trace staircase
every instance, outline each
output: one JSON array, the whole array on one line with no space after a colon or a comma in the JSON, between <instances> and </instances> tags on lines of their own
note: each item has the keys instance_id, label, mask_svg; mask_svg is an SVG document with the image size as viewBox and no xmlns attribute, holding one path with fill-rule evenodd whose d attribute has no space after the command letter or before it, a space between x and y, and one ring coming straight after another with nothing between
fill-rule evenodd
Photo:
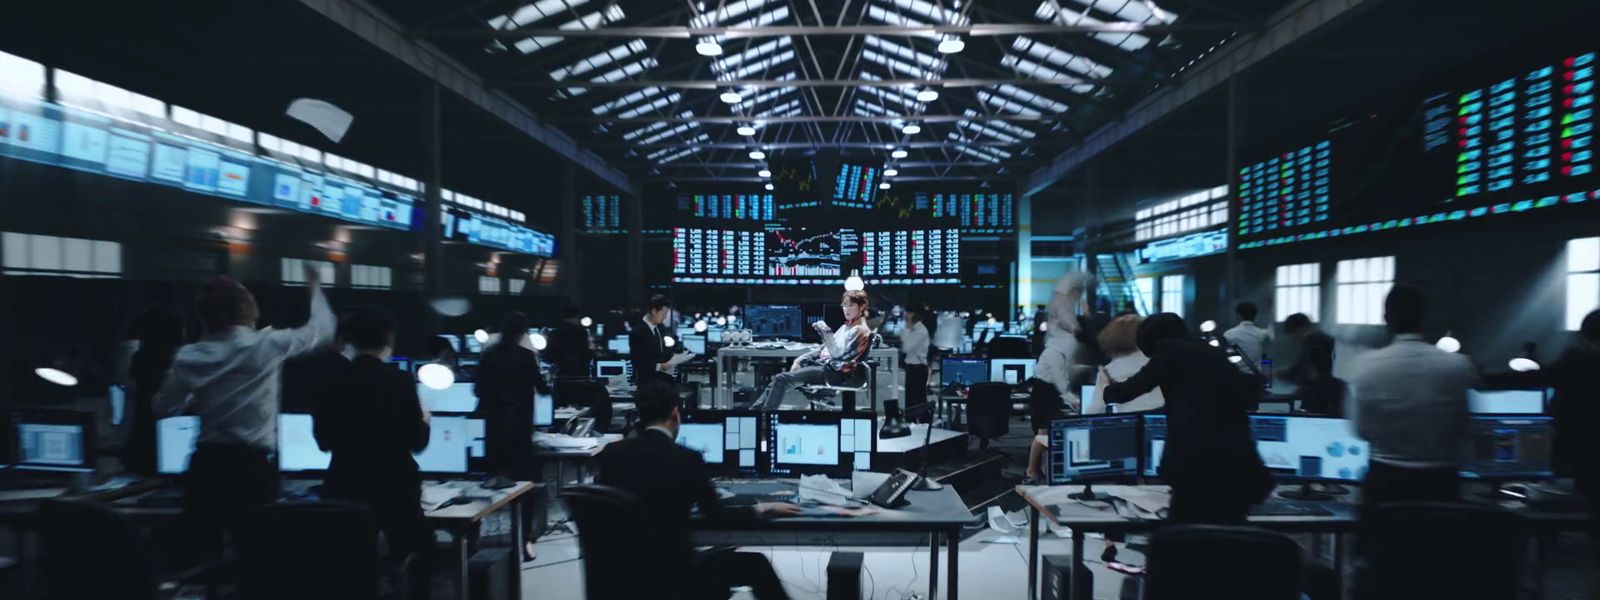
<instances>
[{"instance_id":1,"label":"staircase","mask_svg":"<svg viewBox=\"0 0 1600 600\"><path fill-rule=\"evenodd\" d=\"M1153 307L1147 306L1137 287L1132 266L1128 261L1126 253L1096 254L1097 266L1098 294L1108 299L1111 303L1113 313L1120 311L1122 307L1131 303L1139 315L1149 315Z\"/></svg>"}]
</instances>

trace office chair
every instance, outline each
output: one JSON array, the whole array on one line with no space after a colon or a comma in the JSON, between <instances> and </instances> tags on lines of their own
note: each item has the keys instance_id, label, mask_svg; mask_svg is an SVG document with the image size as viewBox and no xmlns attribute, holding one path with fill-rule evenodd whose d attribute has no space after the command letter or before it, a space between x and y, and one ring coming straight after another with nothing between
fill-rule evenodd
<instances>
[{"instance_id":1,"label":"office chair","mask_svg":"<svg viewBox=\"0 0 1600 600\"><path fill-rule=\"evenodd\" d=\"M41 548L38 576L39 597L48 600L90 598L101 600L156 600L174 596L182 584L209 576L219 565L213 564L163 577L153 559L158 554L144 542L136 528L121 515L105 505L79 500L46 500L38 507L36 524Z\"/></svg>"},{"instance_id":2,"label":"office chair","mask_svg":"<svg viewBox=\"0 0 1600 600\"><path fill-rule=\"evenodd\" d=\"M1249 527L1199 525L1177 525L1160 529L1151 537L1145 581L1144 600L1208 598L1227 598L1231 600L1301 600L1301 548L1289 536Z\"/></svg>"},{"instance_id":3,"label":"office chair","mask_svg":"<svg viewBox=\"0 0 1600 600\"><path fill-rule=\"evenodd\" d=\"M1361 546L1368 556L1367 570L1359 580L1361 597L1385 600L1393 598L1468 598L1494 600L1517 598L1527 540L1521 516L1496 507L1451 503L1391 503L1376 507L1363 527Z\"/></svg>"},{"instance_id":4,"label":"office chair","mask_svg":"<svg viewBox=\"0 0 1600 600\"><path fill-rule=\"evenodd\" d=\"M990 440L1005 436L1009 433L1011 409L1011 385L995 382L982 382L971 385L967 399L968 433L979 439L980 449L986 449Z\"/></svg>"},{"instance_id":5,"label":"office chair","mask_svg":"<svg viewBox=\"0 0 1600 600\"><path fill-rule=\"evenodd\" d=\"M380 556L378 529L369 508L356 503L326 500L313 502L288 502L262 506L247 512L236 531L235 538L241 559L241 596L247 600L305 599L316 598L351 600L406 599L411 583L408 577L409 558L388 561Z\"/></svg>"},{"instance_id":6,"label":"office chair","mask_svg":"<svg viewBox=\"0 0 1600 600\"><path fill-rule=\"evenodd\" d=\"M1021 359L1032 358L1036 356L1032 351L1030 342L1027 338L1006 336L1000 336L989 341L987 346L989 358L1010 359Z\"/></svg>"},{"instance_id":7,"label":"office chair","mask_svg":"<svg viewBox=\"0 0 1600 600\"><path fill-rule=\"evenodd\" d=\"M657 562L647 544L640 543L640 533L649 530L639 499L631 493L612 487L596 485L580 485L565 488L561 497L578 529L579 545L582 553L586 597L591 599L642 598L651 596L655 578L641 574L640 569Z\"/></svg>"}]
</instances>

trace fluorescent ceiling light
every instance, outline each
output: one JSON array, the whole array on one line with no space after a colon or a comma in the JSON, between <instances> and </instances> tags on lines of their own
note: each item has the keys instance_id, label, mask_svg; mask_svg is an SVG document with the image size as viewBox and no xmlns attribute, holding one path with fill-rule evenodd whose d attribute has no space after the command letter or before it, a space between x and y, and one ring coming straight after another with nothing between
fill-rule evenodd
<instances>
[{"instance_id":1,"label":"fluorescent ceiling light","mask_svg":"<svg viewBox=\"0 0 1600 600\"><path fill-rule=\"evenodd\" d=\"M754 160L763 160L766 158L766 154L760 150L753 150L749 153L749 157Z\"/></svg>"},{"instance_id":2,"label":"fluorescent ceiling light","mask_svg":"<svg viewBox=\"0 0 1600 600\"><path fill-rule=\"evenodd\" d=\"M696 43L695 49L698 55L710 57L719 56L723 53L722 46L715 41L707 41Z\"/></svg>"},{"instance_id":3,"label":"fluorescent ceiling light","mask_svg":"<svg viewBox=\"0 0 1600 600\"><path fill-rule=\"evenodd\" d=\"M756 135L756 131L754 127L748 125L744 125L738 127L736 131L739 135L748 137Z\"/></svg>"},{"instance_id":4,"label":"fluorescent ceiling light","mask_svg":"<svg viewBox=\"0 0 1600 600\"><path fill-rule=\"evenodd\" d=\"M936 101L939 97L939 92L932 89L924 89L916 93L916 99L920 102L926 103Z\"/></svg>"},{"instance_id":5,"label":"fluorescent ceiling light","mask_svg":"<svg viewBox=\"0 0 1600 600\"><path fill-rule=\"evenodd\" d=\"M771 171L767 169L761 169L758 173L759 176L763 178L771 178Z\"/></svg>"},{"instance_id":6,"label":"fluorescent ceiling light","mask_svg":"<svg viewBox=\"0 0 1600 600\"><path fill-rule=\"evenodd\" d=\"M897 159L902 159L908 157L908 152L902 149L898 149L891 152L891 157Z\"/></svg>"},{"instance_id":7,"label":"fluorescent ceiling light","mask_svg":"<svg viewBox=\"0 0 1600 600\"><path fill-rule=\"evenodd\" d=\"M940 42L937 48L938 52L942 54L954 54L959 53L964 50L965 46L964 42L958 38L950 38Z\"/></svg>"},{"instance_id":8,"label":"fluorescent ceiling light","mask_svg":"<svg viewBox=\"0 0 1600 600\"><path fill-rule=\"evenodd\" d=\"M893 177L898 175L898 170L891 168L883 171L883 177Z\"/></svg>"},{"instance_id":9,"label":"fluorescent ceiling light","mask_svg":"<svg viewBox=\"0 0 1600 600\"><path fill-rule=\"evenodd\" d=\"M774 190L774 186L772 183L768 183L764 186L765 190L771 191Z\"/></svg>"},{"instance_id":10,"label":"fluorescent ceiling light","mask_svg":"<svg viewBox=\"0 0 1600 600\"><path fill-rule=\"evenodd\" d=\"M892 189L891 188L891 184L887 182L883 182L879 184L879 189L884 190Z\"/></svg>"},{"instance_id":11,"label":"fluorescent ceiling light","mask_svg":"<svg viewBox=\"0 0 1600 600\"><path fill-rule=\"evenodd\" d=\"M731 104L739 104L742 100L742 96L736 92L730 91L721 93L720 98L724 103Z\"/></svg>"},{"instance_id":12,"label":"fluorescent ceiling light","mask_svg":"<svg viewBox=\"0 0 1600 600\"><path fill-rule=\"evenodd\" d=\"M902 133L908 135L914 135L920 133L922 130L921 126L915 123L908 123L902 129Z\"/></svg>"}]
</instances>

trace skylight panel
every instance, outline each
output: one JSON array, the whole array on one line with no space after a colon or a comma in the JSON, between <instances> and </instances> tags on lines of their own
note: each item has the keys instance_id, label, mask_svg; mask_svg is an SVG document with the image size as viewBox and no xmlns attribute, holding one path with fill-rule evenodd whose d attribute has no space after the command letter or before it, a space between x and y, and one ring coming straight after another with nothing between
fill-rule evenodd
<instances>
[{"instance_id":1,"label":"skylight panel","mask_svg":"<svg viewBox=\"0 0 1600 600\"><path fill-rule=\"evenodd\" d=\"M1012 48L1025 53L1042 62L1058 68L1064 68L1086 78L1101 79L1110 75L1113 70L1092 60L1019 35L1012 43Z\"/></svg>"},{"instance_id":2,"label":"skylight panel","mask_svg":"<svg viewBox=\"0 0 1600 600\"><path fill-rule=\"evenodd\" d=\"M793 60L797 54L792 50L787 50L780 54L748 64L732 72L719 75L718 79L723 81L745 79L754 74L760 73Z\"/></svg>"},{"instance_id":3,"label":"skylight panel","mask_svg":"<svg viewBox=\"0 0 1600 600\"><path fill-rule=\"evenodd\" d=\"M1000 62L1003 67L1011 68L1022 74L1035 79L1044 80L1081 79L1081 77L1064 73L1019 57L1012 54L1006 54ZM1093 92L1096 86L1092 84L1074 84L1061 86L1078 94L1089 94Z\"/></svg>"},{"instance_id":4,"label":"skylight panel","mask_svg":"<svg viewBox=\"0 0 1600 600\"><path fill-rule=\"evenodd\" d=\"M719 73L729 71L747 62L767 55L779 50L791 47L791 37L782 37L747 49L738 53L729 55L712 62L713 70Z\"/></svg>"},{"instance_id":5,"label":"skylight panel","mask_svg":"<svg viewBox=\"0 0 1600 600\"><path fill-rule=\"evenodd\" d=\"M981 102L988 104L1004 111L1026 116L1040 116L1039 112L1021 104L1009 100L996 95L987 90L979 90L977 95Z\"/></svg>"},{"instance_id":6,"label":"skylight panel","mask_svg":"<svg viewBox=\"0 0 1600 600\"><path fill-rule=\"evenodd\" d=\"M639 140L638 143L647 145L659 142L668 138L682 134L699 127L698 123L688 122L690 123L682 123L667 130Z\"/></svg>"},{"instance_id":7,"label":"skylight panel","mask_svg":"<svg viewBox=\"0 0 1600 600\"><path fill-rule=\"evenodd\" d=\"M763 8L776 0L740 0L733 2L727 2L713 12L696 14L691 20L691 27L699 28L710 27L731 19L739 17L758 9Z\"/></svg>"},{"instance_id":8,"label":"skylight panel","mask_svg":"<svg viewBox=\"0 0 1600 600\"><path fill-rule=\"evenodd\" d=\"M956 10L946 9L924 0L889 0L889 3L902 10L910 12L934 22L955 25L966 25L969 21L968 17Z\"/></svg>"},{"instance_id":9,"label":"skylight panel","mask_svg":"<svg viewBox=\"0 0 1600 600\"><path fill-rule=\"evenodd\" d=\"M1155 20L1164 23L1171 23L1177 20L1177 15L1163 9L1152 0L1071 0L1076 4L1089 7L1107 14L1114 15L1126 21L1148 24Z\"/></svg>"},{"instance_id":10,"label":"skylight panel","mask_svg":"<svg viewBox=\"0 0 1600 600\"><path fill-rule=\"evenodd\" d=\"M1022 139L1004 132L991 128L982 125L973 121L962 120L957 122L959 128L969 130L976 134L983 135L1008 143L1021 143Z\"/></svg>"},{"instance_id":11,"label":"skylight panel","mask_svg":"<svg viewBox=\"0 0 1600 600\"><path fill-rule=\"evenodd\" d=\"M1006 95L1015 100L1021 101L1042 111L1059 114L1067 111L1070 107L1065 104L1024 89L1008 84L1002 84L991 88L996 91Z\"/></svg>"},{"instance_id":12,"label":"skylight panel","mask_svg":"<svg viewBox=\"0 0 1600 600\"><path fill-rule=\"evenodd\" d=\"M1105 22L1085 14L1069 11L1057 11L1050 0L1044 0L1036 10L1035 16L1040 19L1062 25L1074 26L1079 25L1092 26L1105 25ZM1150 38L1136 33L1098 32L1091 34L1097 40L1127 51L1136 51L1149 44ZM1123 24L1132 31L1142 27L1142 23L1124 22Z\"/></svg>"},{"instance_id":13,"label":"skylight panel","mask_svg":"<svg viewBox=\"0 0 1600 600\"><path fill-rule=\"evenodd\" d=\"M960 135L955 132L951 132L947 137L948 140L957 142L962 145L971 149L975 152L998 158L1009 159L1013 154L1006 150L981 145L977 140Z\"/></svg>"},{"instance_id":14,"label":"skylight panel","mask_svg":"<svg viewBox=\"0 0 1600 600\"><path fill-rule=\"evenodd\" d=\"M656 111L672 106L680 100L682 96L677 93L672 93L665 97L660 98L648 103L622 112L617 115L621 118L633 118L649 112Z\"/></svg>"},{"instance_id":15,"label":"skylight panel","mask_svg":"<svg viewBox=\"0 0 1600 600\"><path fill-rule=\"evenodd\" d=\"M645 135L669 127L671 124L665 121L659 121L642 128L624 133L623 138L630 141L642 135ZM684 116L689 116L689 113L685 113Z\"/></svg>"},{"instance_id":16,"label":"skylight panel","mask_svg":"<svg viewBox=\"0 0 1600 600\"><path fill-rule=\"evenodd\" d=\"M492 29L507 30L535 23L542 20L563 14L568 14L571 9L587 4L590 0L540 0L521 7L511 13L489 19L487 23Z\"/></svg>"},{"instance_id":17,"label":"skylight panel","mask_svg":"<svg viewBox=\"0 0 1600 600\"><path fill-rule=\"evenodd\" d=\"M557 26L560 30L591 30L603 25L619 21L625 18L625 14L619 5L612 4L603 9L574 19ZM564 41L566 38L558 36L524 38L513 43L514 47L523 54L529 54ZM498 30L512 30L522 26L528 25L534 21L501 20L497 18L490 21L490 26ZM503 48L497 41L491 44L491 48ZM573 3L574 7L582 3ZM569 14L566 10L560 14Z\"/></svg>"},{"instance_id":18,"label":"skylight panel","mask_svg":"<svg viewBox=\"0 0 1600 600\"><path fill-rule=\"evenodd\" d=\"M870 4L866 12L868 18L890 25L908 28L925 27L932 24L911 18L903 14L895 12ZM939 33L917 33L912 35L925 38L940 39Z\"/></svg>"},{"instance_id":19,"label":"skylight panel","mask_svg":"<svg viewBox=\"0 0 1600 600\"><path fill-rule=\"evenodd\" d=\"M913 96L903 94L898 90L866 86L860 86L860 90L877 97L886 100L902 105L913 111L921 108L921 103L917 102Z\"/></svg>"},{"instance_id":20,"label":"skylight panel","mask_svg":"<svg viewBox=\"0 0 1600 600\"><path fill-rule=\"evenodd\" d=\"M652 57L647 57L639 61L632 63L594 77L590 82L603 82L608 83L617 81L640 74L651 68L658 66L658 62Z\"/></svg>"},{"instance_id":21,"label":"skylight panel","mask_svg":"<svg viewBox=\"0 0 1600 600\"><path fill-rule=\"evenodd\" d=\"M867 112L864 116L900 116L899 113L893 113L881 105L861 99L857 99L856 104L858 115L862 110Z\"/></svg>"},{"instance_id":22,"label":"skylight panel","mask_svg":"<svg viewBox=\"0 0 1600 600\"><path fill-rule=\"evenodd\" d=\"M780 7L739 23L726 26L730 29L734 29L760 27L771 25L779 21L789 18L790 12L787 6L778 6ZM725 35L714 36L718 43L722 43L729 39Z\"/></svg>"},{"instance_id":23,"label":"skylight panel","mask_svg":"<svg viewBox=\"0 0 1600 600\"><path fill-rule=\"evenodd\" d=\"M914 62L927 69L942 71L947 63L941 58L924 53L903 45L886 40L877 36L869 35L865 37L865 44L902 60Z\"/></svg>"},{"instance_id":24,"label":"skylight panel","mask_svg":"<svg viewBox=\"0 0 1600 600\"><path fill-rule=\"evenodd\" d=\"M592 111L596 116L604 115L616 110L659 96L665 92L665 88L655 87L650 87L635 91L615 99L593 107Z\"/></svg>"},{"instance_id":25,"label":"skylight panel","mask_svg":"<svg viewBox=\"0 0 1600 600\"><path fill-rule=\"evenodd\" d=\"M692 146L679 150L667 156L655 160L659 163L667 163L675 161L698 151L703 147L700 146Z\"/></svg>"},{"instance_id":26,"label":"skylight panel","mask_svg":"<svg viewBox=\"0 0 1600 600\"><path fill-rule=\"evenodd\" d=\"M782 97L796 92L799 88L789 87L783 88L775 88L756 95L745 100L741 105L748 108L753 108Z\"/></svg>"},{"instance_id":27,"label":"skylight panel","mask_svg":"<svg viewBox=\"0 0 1600 600\"><path fill-rule=\"evenodd\" d=\"M1035 132L1017 125L1003 121L991 121L986 124L978 124L983 127L992 127L1024 138L1031 139L1035 137ZM983 115L972 109L965 109L962 115L970 119L975 119Z\"/></svg>"},{"instance_id":28,"label":"skylight panel","mask_svg":"<svg viewBox=\"0 0 1600 600\"><path fill-rule=\"evenodd\" d=\"M43 96L46 79L46 69L42 64L6 53L0 51L0 88L8 91L25 93L31 96Z\"/></svg>"},{"instance_id":29,"label":"skylight panel","mask_svg":"<svg viewBox=\"0 0 1600 600\"><path fill-rule=\"evenodd\" d=\"M923 69L915 65L894 58L869 49L863 49L861 56L865 60L904 74L915 79L926 79L931 80L940 78L940 74Z\"/></svg>"},{"instance_id":30,"label":"skylight panel","mask_svg":"<svg viewBox=\"0 0 1600 600\"><path fill-rule=\"evenodd\" d=\"M636 39L623 45L611 48L581 60L573 64L551 72L550 77L556 81L563 81L567 78L582 75L618 62L645 51L647 46L642 39Z\"/></svg>"},{"instance_id":31,"label":"skylight panel","mask_svg":"<svg viewBox=\"0 0 1600 600\"><path fill-rule=\"evenodd\" d=\"M775 107L757 116L767 117L786 116L794 114L798 112L800 105L799 100L793 100Z\"/></svg>"}]
</instances>

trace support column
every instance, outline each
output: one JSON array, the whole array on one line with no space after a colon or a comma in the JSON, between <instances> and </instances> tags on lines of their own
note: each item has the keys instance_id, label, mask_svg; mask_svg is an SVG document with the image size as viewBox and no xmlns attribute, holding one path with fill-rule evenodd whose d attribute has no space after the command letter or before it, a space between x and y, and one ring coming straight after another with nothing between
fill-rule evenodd
<instances>
[{"instance_id":1,"label":"support column","mask_svg":"<svg viewBox=\"0 0 1600 600\"><path fill-rule=\"evenodd\" d=\"M1084 237L1079 246L1085 257L1085 268L1095 279L1095 284L1090 286L1085 292L1085 300L1091 311L1095 307L1100 283L1100 270L1098 256L1099 241L1101 225L1099 221L1098 202L1099 185L1098 160L1090 160L1084 166L1085 180L1084 195L1079 218L1083 225Z\"/></svg>"},{"instance_id":2,"label":"support column","mask_svg":"<svg viewBox=\"0 0 1600 600\"><path fill-rule=\"evenodd\" d=\"M429 82L424 88L423 111L423 180L425 185L423 250L424 262L424 290L430 297L439 295L444 289L443 282L442 207L442 166L440 88L438 84Z\"/></svg>"},{"instance_id":3,"label":"support column","mask_svg":"<svg viewBox=\"0 0 1600 600\"><path fill-rule=\"evenodd\" d=\"M625 296L631 304L642 306L647 297L645 286L642 261L642 220L643 204L642 197L622 196L628 205L624 212L627 218L626 277L627 290Z\"/></svg>"},{"instance_id":4,"label":"support column","mask_svg":"<svg viewBox=\"0 0 1600 600\"><path fill-rule=\"evenodd\" d=\"M569 306L582 306L579 240L576 224L581 210L576 188L576 167L574 163L568 162L563 165L561 198L562 206L562 223L560 237L557 248L559 263L560 288Z\"/></svg>"},{"instance_id":5,"label":"support column","mask_svg":"<svg viewBox=\"0 0 1600 600\"><path fill-rule=\"evenodd\" d=\"M1240 104L1241 92L1239 79L1237 75L1228 78L1226 90L1226 120L1225 175L1223 182L1228 185L1229 219L1225 224L1228 240L1226 259L1226 277L1221 294L1222 306L1228 310L1243 297L1237 260L1237 235L1238 227L1234 224L1240 210L1239 202L1235 201L1237 191L1234 185L1237 169L1237 150L1242 132Z\"/></svg>"},{"instance_id":6,"label":"support column","mask_svg":"<svg viewBox=\"0 0 1600 600\"><path fill-rule=\"evenodd\" d=\"M1035 305L1033 297L1034 275L1033 275L1031 246L1032 242L1031 207L1033 194L1022 194L1015 207L1017 231L1016 247L1017 265L1015 287L1012 296L1014 304L1023 306L1024 310Z\"/></svg>"}]
</instances>

